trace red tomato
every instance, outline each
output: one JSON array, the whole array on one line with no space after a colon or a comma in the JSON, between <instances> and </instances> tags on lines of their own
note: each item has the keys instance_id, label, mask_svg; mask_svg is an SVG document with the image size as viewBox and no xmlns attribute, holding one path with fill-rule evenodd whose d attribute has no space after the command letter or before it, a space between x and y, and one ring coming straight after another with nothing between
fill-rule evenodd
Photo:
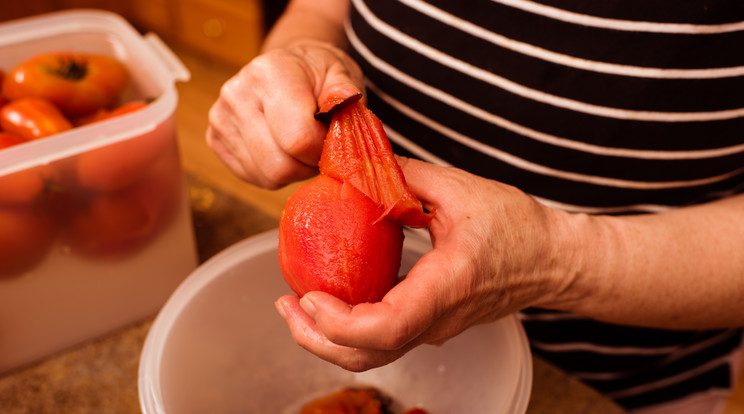
<instances>
[{"instance_id":1,"label":"red tomato","mask_svg":"<svg viewBox=\"0 0 744 414\"><path fill-rule=\"evenodd\" d=\"M331 414L342 414L385 413L389 412L391 400L380 393L377 389L369 387L363 387L361 388L351 388L343 389L332 394L314 400L302 407L299 414L318 414L322 413Z\"/></svg>"},{"instance_id":2,"label":"red tomato","mask_svg":"<svg viewBox=\"0 0 744 414\"><path fill-rule=\"evenodd\" d=\"M41 165L4 175L0 176L0 204L31 204L38 201L53 184L57 177L52 166L48 165ZM0 150L23 143L28 141L6 132L0 132Z\"/></svg>"},{"instance_id":3,"label":"red tomato","mask_svg":"<svg viewBox=\"0 0 744 414\"><path fill-rule=\"evenodd\" d=\"M29 141L16 135L6 132L0 132L0 150L16 145L23 143Z\"/></svg>"},{"instance_id":4,"label":"red tomato","mask_svg":"<svg viewBox=\"0 0 744 414\"><path fill-rule=\"evenodd\" d=\"M102 194L93 198L71 219L66 236L73 252L84 255L99 256L112 256L129 250L143 241L153 232L156 223L154 214L146 209L140 200L125 193Z\"/></svg>"},{"instance_id":5,"label":"red tomato","mask_svg":"<svg viewBox=\"0 0 744 414\"><path fill-rule=\"evenodd\" d=\"M84 187L92 190L108 192L119 191L140 181L149 171L152 164L168 151L172 150L175 144L175 128L174 121L170 119L149 132L137 137L132 138L83 153L78 156L76 162L76 174L78 182Z\"/></svg>"},{"instance_id":6,"label":"red tomato","mask_svg":"<svg viewBox=\"0 0 744 414\"><path fill-rule=\"evenodd\" d=\"M2 90L4 95L11 100L29 97L43 97L56 105L68 116L77 116L114 106L129 82L129 71L118 59L101 55L65 52L43 53L25 61L10 71L3 82Z\"/></svg>"},{"instance_id":7,"label":"red tomato","mask_svg":"<svg viewBox=\"0 0 744 414\"><path fill-rule=\"evenodd\" d=\"M71 129L73 126L57 108L53 104L46 100L39 98L25 98L12 101L0 108L0 126L6 131L17 135L28 140L38 139L62 132Z\"/></svg>"},{"instance_id":8,"label":"red tomato","mask_svg":"<svg viewBox=\"0 0 744 414\"><path fill-rule=\"evenodd\" d=\"M41 214L28 208L18 207L0 207L0 278L20 275L23 272L28 270L44 256L49 249L54 239L55 233L54 223L48 214Z\"/></svg>"},{"instance_id":9,"label":"red tomato","mask_svg":"<svg viewBox=\"0 0 744 414\"><path fill-rule=\"evenodd\" d=\"M113 118L139 110L147 106L148 102L143 100L139 100L126 103L112 110L101 109L91 114L76 118L74 122L75 125L80 126L102 121Z\"/></svg>"},{"instance_id":10,"label":"red tomato","mask_svg":"<svg viewBox=\"0 0 744 414\"><path fill-rule=\"evenodd\" d=\"M279 263L284 279L293 291L301 297L309 291L318 290L329 293L352 305L380 301L396 282L401 261L403 232L400 224L386 218L379 220L383 212L381 207L353 186L324 175L320 175L313 180L301 186L290 196L279 223Z\"/></svg>"},{"instance_id":11,"label":"red tomato","mask_svg":"<svg viewBox=\"0 0 744 414\"><path fill-rule=\"evenodd\" d=\"M167 225L178 202L182 185L177 153L172 156L165 157L157 162L146 176L136 185L121 191L105 193L93 193L82 206L74 206L74 211L66 223L65 237L73 252L81 255L102 258L118 257L136 250L144 245L162 229Z\"/></svg>"},{"instance_id":12,"label":"red tomato","mask_svg":"<svg viewBox=\"0 0 744 414\"><path fill-rule=\"evenodd\" d=\"M1 93L0 96L0 107L4 106L8 101ZM0 85L2 85L4 78L5 75L3 71L0 70Z\"/></svg>"}]
</instances>

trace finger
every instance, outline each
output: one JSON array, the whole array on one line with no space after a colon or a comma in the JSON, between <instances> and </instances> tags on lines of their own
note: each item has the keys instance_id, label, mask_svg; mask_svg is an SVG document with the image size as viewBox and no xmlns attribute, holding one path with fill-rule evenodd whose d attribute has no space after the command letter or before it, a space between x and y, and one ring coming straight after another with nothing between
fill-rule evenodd
<instances>
[{"instance_id":1,"label":"finger","mask_svg":"<svg viewBox=\"0 0 744 414\"><path fill-rule=\"evenodd\" d=\"M443 172L448 169L419 160L396 155L396 159L404 174L407 184L413 193L423 202L430 204L434 204L438 198L432 193L440 187L436 181L441 179Z\"/></svg>"},{"instance_id":2,"label":"finger","mask_svg":"<svg viewBox=\"0 0 744 414\"><path fill-rule=\"evenodd\" d=\"M256 130L251 132L262 134L258 137L249 137L239 149L244 151L240 158L253 173L258 185L270 189L277 189L292 182L312 177L318 173L318 166L305 164L285 151L275 139L267 138L270 133L268 132L269 126L260 121L256 125ZM266 132L261 132L263 128Z\"/></svg>"},{"instance_id":3,"label":"finger","mask_svg":"<svg viewBox=\"0 0 744 414\"><path fill-rule=\"evenodd\" d=\"M241 179L247 181L252 181L251 176L246 169L244 165L230 150L224 143L223 139L220 136L212 127L208 127L206 134L207 143L213 152L227 167L232 173Z\"/></svg>"},{"instance_id":4,"label":"finger","mask_svg":"<svg viewBox=\"0 0 744 414\"><path fill-rule=\"evenodd\" d=\"M220 98L209 111L209 127L207 133L208 144L233 173L245 180L265 188L275 189L295 181L311 177L317 173L317 165L308 165L297 159L283 148L273 135L270 123L275 122L268 118L264 112L264 104L258 96L248 93L245 78L250 74L238 75L229 80L223 87ZM281 124L288 124L288 120L280 120Z\"/></svg>"},{"instance_id":5,"label":"finger","mask_svg":"<svg viewBox=\"0 0 744 414\"><path fill-rule=\"evenodd\" d=\"M273 80L270 85L255 85L261 88L258 92L262 104L261 108L270 130L271 135L282 150L303 164L310 166L317 166L327 128L322 122L316 120L314 116L317 109L317 102L315 92L315 81L304 63L294 54L277 52L272 55L272 60L264 64L268 67L262 67L264 60L254 61L255 71L259 73L269 72L271 75L260 75Z\"/></svg>"},{"instance_id":6,"label":"finger","mask_svg":"<svg viewBox=\"0 0 744 414\"><path fill-rule=\"evenodd\" d=\"M403 356L410 348L386 352L384 351L370 350L344 346L333 343L319 330L314 320L304 312L296 296L288 295L278 299L275 304L278 311L287 323L293 338L297 344L320 358L350 371L359 372L385 365Z\"/></svg>"},{"instance_id":7,"label":"finger","mask_svg":"<svg viewBox=\"0 0 744 414\"><path fill-rule=\"evenodd\" d=\"M298 162L309 167L317 167L323 147L323 143L327 132L327 125L315 119L316 106L314 97L310 95L309 99L301 99L296 93L297 100L287 99L267 103L264 109L265 118L269 127L270 133L279 149L284 153L290 156ZM301 95L307 98L307 95Z\"/></svg>"},{"instance_id":8,"label":"finger","mask_svg":"<svg viewBox=\"0 0 744 414\"><path fill-rule=\"evenodd\" d=\"M205 136L207 144L216 156L227 166L230 171L241 179L249 181L251 177L244 165L233 152L230 146L226 145L229 140L229 135L238 135L239 131L224 113L221 107L221 102L217 101L212 107L209 112L209 124Z\"/></svg>"},{"instance_id":9,"label":"finger","mask_svg":"<svg viewBox=\"0 0 744 414\"><path fill-rule=\"evenodd\" d=\"M343 107L360 99L362 94L357 87L344 79L340 83L336 83L325 86L318 98L318 113L314 116L318 119L328 120L331 112L339 107Z\"/></svg>"},{"instance_id":10,"label":"finger","mask_svg":"<svg viewBox=\"0 0 744 414\"><path fill-rule=\"evenodd\" d=\"M206 136L208 144L213 151L234 174L244 180L264 188L277 189L291 182L311 177L317 173L317 167L305 165L284 152L273 140L262 114L254 114L245 113L246 118L253 120L250 128L246 129L239 124L237 118L231 115L230 109L224 109L225 103L221 100L210 111L210 124Z\"/></svg>"},{"instance_id":11,"label":"finger","mask_svg":"<svg viewBox=\"0 0 744 414\"><path fill-rule=\"evenodd\" d=\"M435 266L430 266L428 258L431 252L422 257L406 278L389 291L380 302L359 304L352 307L331 295L321 292L309 292L302 299L301 304L327 338L336 344L353 347L386 351L397 350L427 342L434 339L428 333L435 321L439 319L444 309L441 305L445 303L442 293L444 286L437 275L440 271Z\"/></svg>"},{"instance_id":12,"label":"finger","mask_svg":"<svg viewBox=\"0 0 744 414\"><path fill-rule=\"evenodd\" d=\"M337 49L331 49L327 51L336 57L330 61L332 62L326 69L321 83L317 101L321 112L326 112L334 105L348 100L357 95L362 95L364 91L364 78L362 72L353 60L345 53Z\"/></svg>"}]
</instances>

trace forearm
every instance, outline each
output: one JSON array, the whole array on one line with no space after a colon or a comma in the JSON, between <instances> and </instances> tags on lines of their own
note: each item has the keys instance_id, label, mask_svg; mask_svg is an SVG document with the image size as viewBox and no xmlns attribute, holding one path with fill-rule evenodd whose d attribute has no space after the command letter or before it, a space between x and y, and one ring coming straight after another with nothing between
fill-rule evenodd
<instances>
[{"instance_id":1,"label":"forearm","mask_svg":"<svg viewBox=\"0 0 744 414\"><path fill-rule=\"evenodd\" d=\"M285 11L275 24L263 44L263 51L286 46L293 43L311 40L329 43L344 50L346 43L343 26L349 5L347 0L293 0L288 5Z\"/></svg>"},{"instance_id":2,"label":"forearm","mask_svg":"<svg viewBox=\"0 0 744 414\"><path fill-rule=\"evenodd\" d=\"M729 199L657 214L621 217L572 215L569 219L561 249L579 253L569 255L571 265L564 270L571 277L553 307L576 312L610 322L656 327L679 328L715 328L735 326L744 326L744 312L740 311L744 300L744 195Z\"/></svg>"}]
</instances>

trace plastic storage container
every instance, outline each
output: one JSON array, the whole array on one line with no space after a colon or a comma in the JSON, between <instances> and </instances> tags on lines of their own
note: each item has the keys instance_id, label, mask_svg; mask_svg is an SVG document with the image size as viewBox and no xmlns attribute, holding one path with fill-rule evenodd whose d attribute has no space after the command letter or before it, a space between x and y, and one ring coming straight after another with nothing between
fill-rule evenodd
<instances>
[{"instance_id":1,"label":"plastic storage container","mask_svg":"<svg viewBox=\"0 0 744 414\"><path fill-rule=\"evenodd\" d=\"M250 413L297 414L305 403L349 386L373 386L393 399L394 414L418 406L432 413L522 414L526 412L532 385L532 359L524 331L516 316L510 316L493 323L473 327L439 347L426 345L418 347L393 363L358 374L343 370L314 356L295 343L284 321L275 310L273 302L280 296L291 292L282 278L277 259L278 232L274 230L242 241L215 256L197 269L176 291L158 315L148 335L142 354L139 371L139 393L143 414ZM401 270L404 274L431 246L429 239L420 232L406 232Z\"/></svg>"},{"instance_id":2,"label":"plastic storage container","mask_svg":"<svg viewBox=\"0 0 744 414\"><path fill-rule=\"evenodd\" d=\"M90 10L68 10L0 24L0 69L6 72L20 62L41 53L61 51L85 52L112 56L126 64L132 80L121 101L155 97L145 108L110 120L79 127L60 134L0 150L0 372L18 367L80 342L156 314L173 290L196 266L197 260L191 219L177 147L174 113L178 98L174 82L188 80L190 74L170 50L153 35L142 36L121 17L107 12ZM42 188L30 197L22 196L36 185Z\"/></svg>"}]
</instances>

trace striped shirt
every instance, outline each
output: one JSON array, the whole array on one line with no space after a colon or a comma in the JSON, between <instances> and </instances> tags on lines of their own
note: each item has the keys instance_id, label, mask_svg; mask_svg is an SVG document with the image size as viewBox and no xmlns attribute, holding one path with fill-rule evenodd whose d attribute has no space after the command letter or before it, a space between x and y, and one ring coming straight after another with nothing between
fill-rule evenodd
<instances>
[{"instance_id":1,"label":"striped shirt","mask_svg":"<svg viewBox=\"0 0 744 414\"><path fill-rule=\"evenodd\" d=\"M519 187L546 205L570 211L597 214L636 214L660 212L736 194L744 191L744 3L740 0L353 0L347 34L353 55L367 76L369 106L384 123L396 152L444 165L451 165ZM645 407L712 390L730 388L731 381L727 356L741 344L741 330L673 331L616 326L565 313L531 309L523 312L523 321L535 353L557 364L628 408Z\"/></svg>"}]
</instances>

